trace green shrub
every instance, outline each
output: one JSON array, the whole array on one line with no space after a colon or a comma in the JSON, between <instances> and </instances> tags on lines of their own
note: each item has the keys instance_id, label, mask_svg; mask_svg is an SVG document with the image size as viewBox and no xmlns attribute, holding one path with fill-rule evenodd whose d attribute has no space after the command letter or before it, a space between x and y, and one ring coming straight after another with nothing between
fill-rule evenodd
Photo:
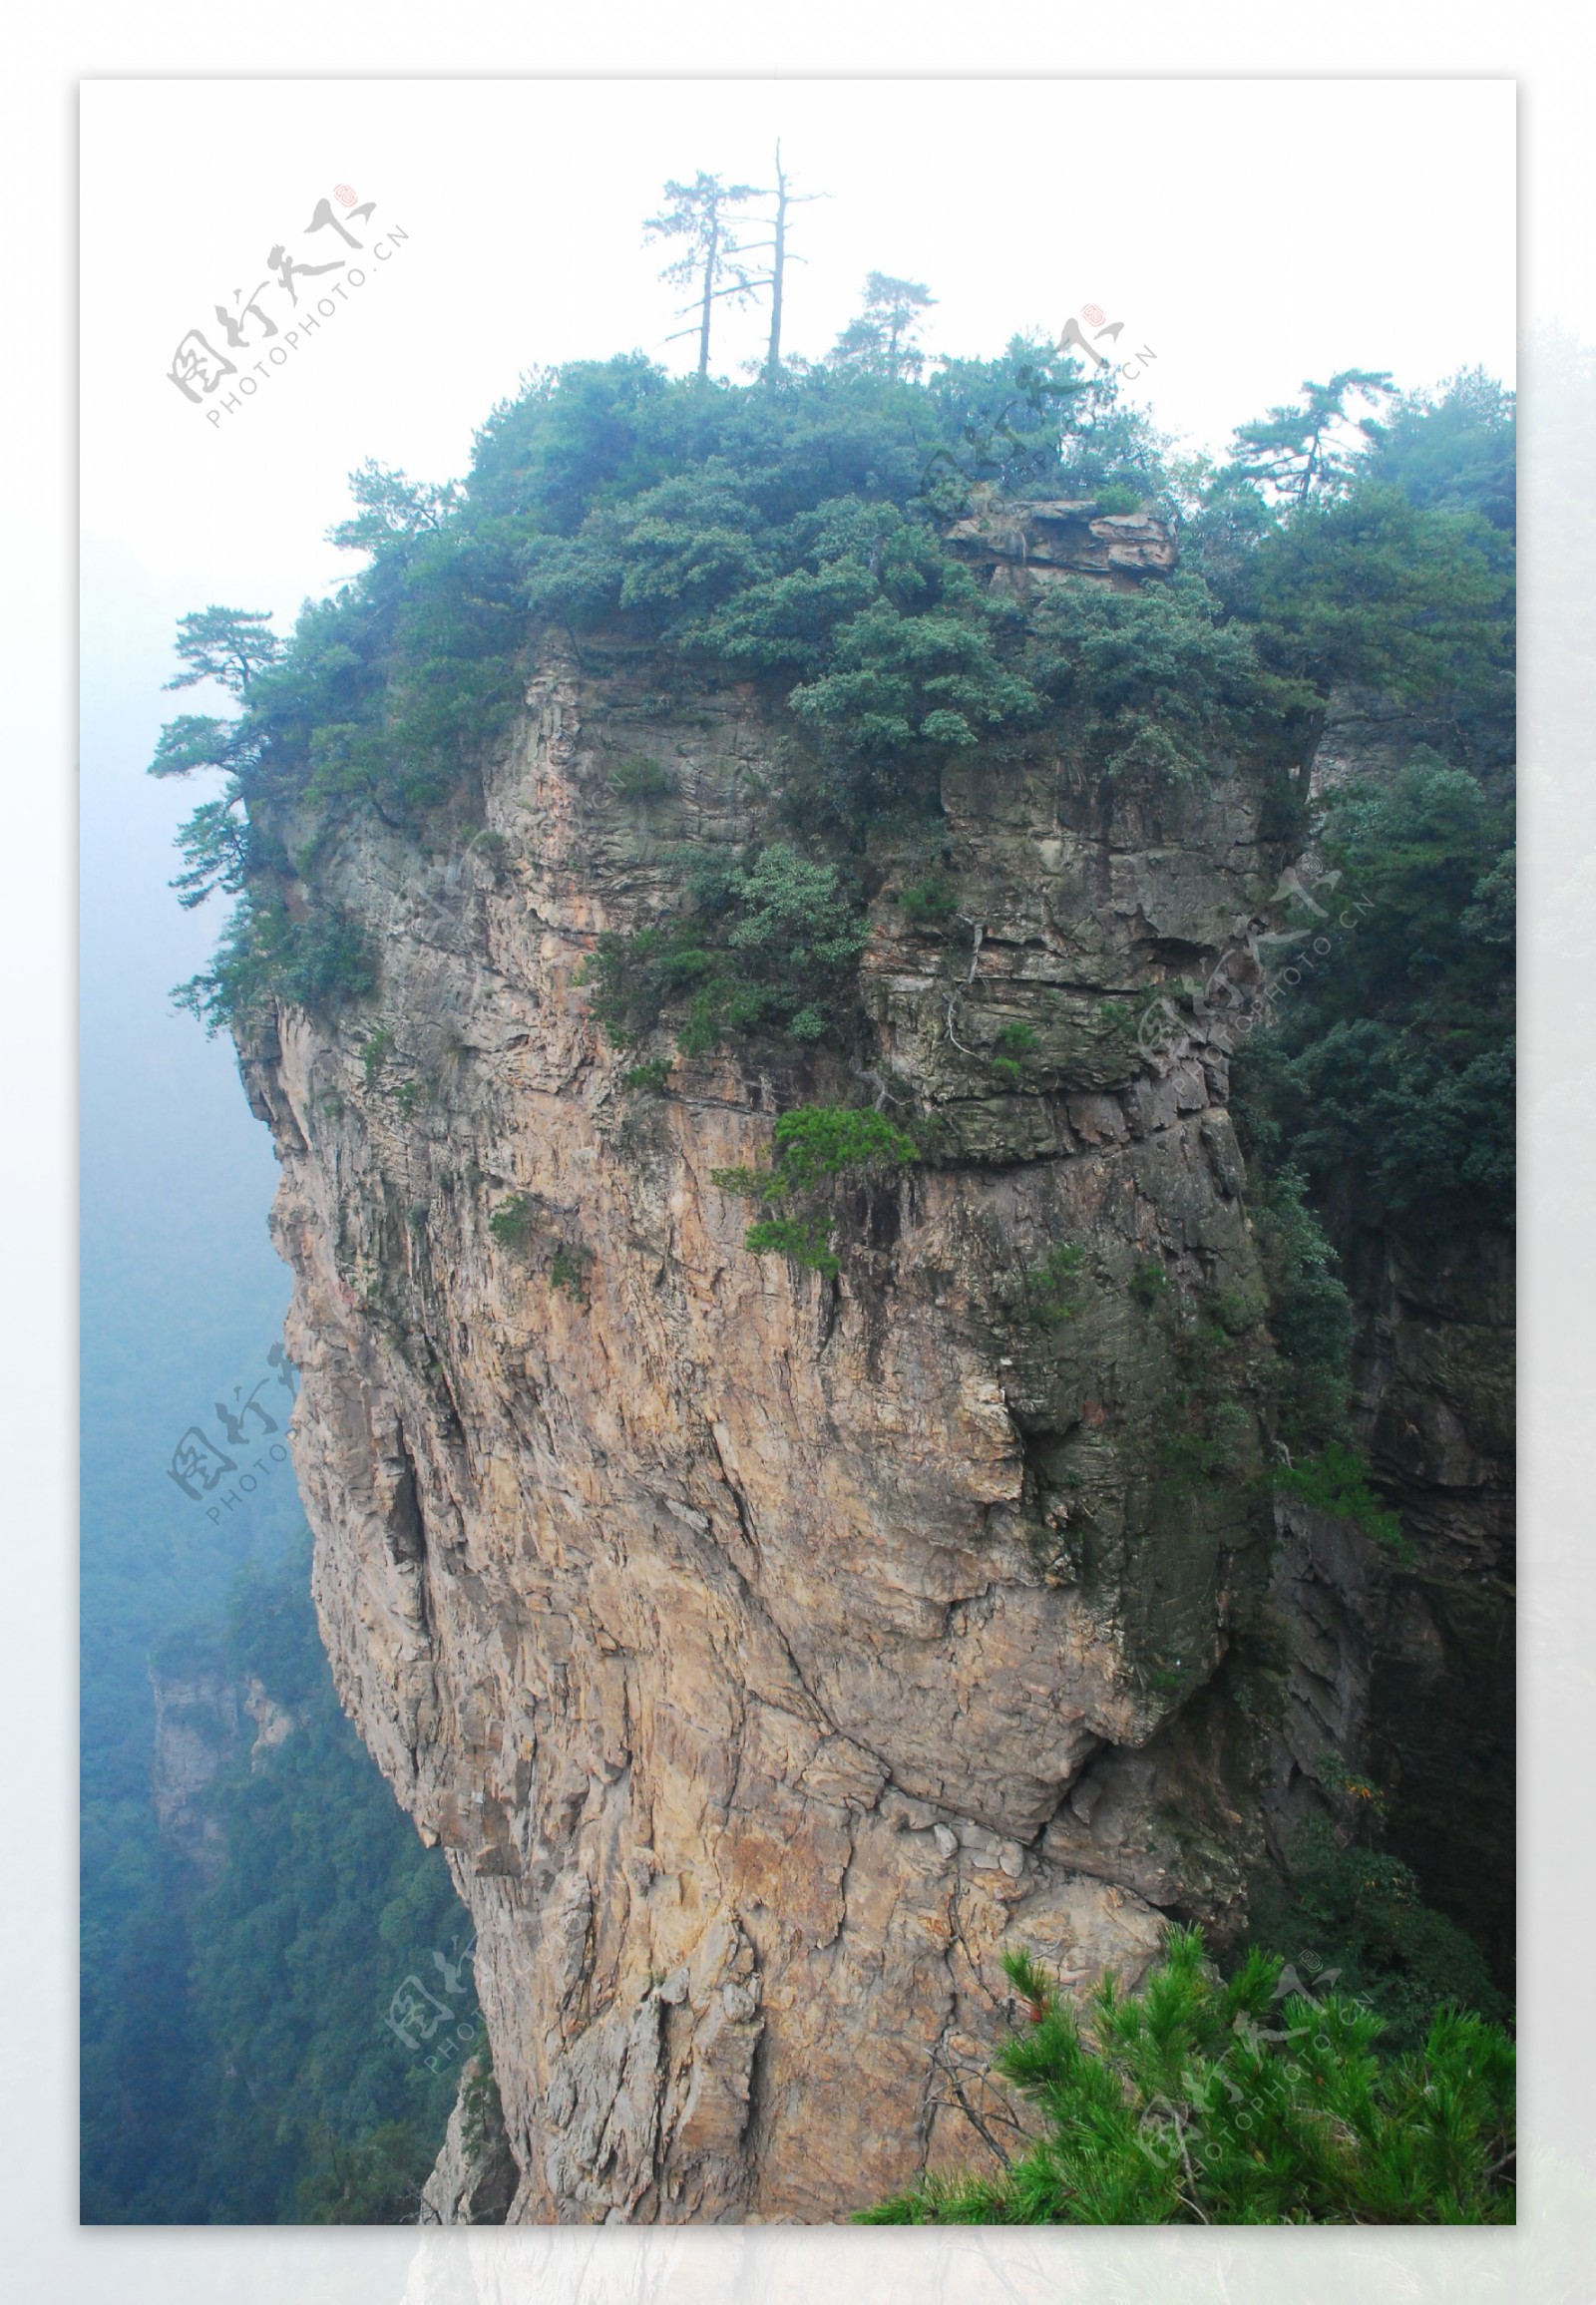
<instances>
[{"instance_id":1,"label":"green shrub","mask_svg":"<svg viewBox=\"0 0 1596 2305\"><path fill-rule=\"evenodd\" d=\"M489 1229L495 1240L513 1254L523 1258L528 1254L533 1239L543 1220L534 1202L527 1195L515 1194L507 1198L489 1218Z\"/></svg>"},{"instance_id":2,"label":"green shrub","mask_svg":"<svg viewBox=\"0 0 1596 2305\"><path fill-rule=\"evenodd\" d=\"M1165 1296L1169 1287L1168 1275L1162 1264L1150 1260L1137 1265L1130 1278L1129 1291L1133 1299L1144 1308L1149 1310Z\"/></svg>"},{"instance_id":3,"label":"green shrub","mask_svg":"<svg viewBox=\"0 0 1596 2305\"><path fill-rule=\"evenodd\" d=\"M1213 1300L1212 1308L1215 1319L1228 1336L1238 1339L1256 1328L1262 1316L1262 1306L1243 1291L1225 1291L1217 1293Z\"/></svg>"},{"instance_id":4,"label":"green shrub","mask_svg":"<svg viewBox=\"0 0 1596 2305\"><path fill-rule=\"evenodd\" d=\"M419 2210L421 2188L430 2172L433 2156L407 2120L387 2120L353 2143L340 2145L329 2129L322 2132L325 2166L300 2182L295 2199L300 2219L307 2224L373 2225L415 2224Z\"/></svg>"},{"instance_id":5,"label":"green shrub","mask_svg":"<svg viewBox=\"0 0 1596 2305\"><path fill-rule=\"evenodd\" d=\"M1098 517L1122 516L1138 512L1142 507L1142 496L1135 487L1124 483L1109 483L1093 491L1095 512Z\"/></svg>"},{"instance_id":6,"label":"green shrub","mask_svg":"<svg viewBox=\"0 0 1596 2305\"><path fill-rule=\"evenodd\" d=\"M826 1222L783 1218L760 1220L748 1227L744 1239L745 1249L754 1254L779 1254L808 1269L833 1277L840 1271L840 1261L829 1246L831 1227Z\"/></svg>"},{"instance_id":7,"label":"green shrub","mask_svg":"<svg viewBox=\"0 0 1596 2305\"><path fill-rule=\"evenodd\" d=\"M1045 2132L993 2177L932 2178L859 2216L865 2223L1273 2224L1465 2224L1513 2221L1514 2050L1507 2033L1470 2012L1442 2010L1417 2051L1388 2059L1379 2050L1380 2018L1340 1994L1316 1999L1279 1957L1253 1950L1227 1983L1207 1961L1201 1930L1175 1927L1139 1990L1126 1996L1108 1974L1078 2017L1027 1954L1002 1956L1025 2026L998 2053L997 2070L1041 2110Z\"/></svg>"},{"instance_id":8,"label":"green shrub","mask_svg":"<svg viewBox=\"0 0 1596 2305\"><path fill-rule=\"evenodd\" d=\"M745 867L701 863L690 879L694 911L628 937L602 932L578 980L598 986L593 1009L613 1045L625 1047L656 1026L669 1009L686 1005L678 1044L686 1055L707 1054L727 1032L773 1031L804 1042L825 1034L866 940L865 920L844 889L837 867L811 863L786 843L766 847Z\"/></svg>"},{"instance_id":9,"label":"green shrub","mask_svg":"<svg viewBox=\"0 0 1596 2305\"><path fill-rule=\"evenodd\" d=\"M1340 1442L1329 1441L1317 1455L1302 1457L1275 1473L1275 1487L1320 1510L1355 1521L1365 1532L1406 1564L1414 1559L1413 1547L1403 1534L1399 1516L1384 1506L1370 1484L1368 1463L1351 1448Z\"/></svg>"},{"instance_id":10,"label":"green shrub","mask_svg":"<svg viewBox=\"0 0 1596 2305\"><path fill-rule=\"evenodd\" d=\"M744 1246L753 1253L780 1253L816 1270L833 1273L841 1268L829 1245L834 1221L821 1205L828 1185L844 1175L876 1176L920 1159L915 1139L873 1108L814 1106L795 1108L777 1119L773 1133L773 1163L762 1171L743 1166L711 1170L711 1181L720 1189L765 1206L798 1202L799 1214L757 1221L746 1231Z\"/></svg>"},{"instance_id":11,"label":"green shrub","mask_svg":"<svg viewBox=\"0 0 1596 2305\"><path fill-rule=\"evenodd\" d=\"M1390 2043L1400 2050L1420 2047L1436 2014L1447 2005L1463 2006L1496 2023L1507 2023L1511 2013L1505 1997L1493 1986L1481 1951L1460 1927L1422 1901L1416 1876L1402 1860L1369 1845L1347 1845L1323 1816L1301 1825L1288 1847L1284 1880L1268 1874L1251 1883L1249 1902L1254 1942L1313 1947L1318 1974L1359 1999L1383 2020Z\"/></svg>"},{"instance_id":12,"label":"green shrub","mask_svg":"<svg viewBox=\"0 0 1596 2305\"><path fill-rule=\"evenodd\" d=\"M568 1295L579 1305L586 1306L589 1302L587 1275L594 1261L594 1252L585 1245L562 1244L555 1249L550 1263L549 1278L551 1289Z\"/></svg>"},{"instance_id":13,"label":"green shrub","mask_svg":"<svg viewBox=\"0 0 1596 2305\"><path fill-rule=\"evenodd\" d=\"M916 1161L921 1156L914 1138L875 1109L828 1106L798 1107L778 1117L774 1127L775 1172L782 1194L799 1191L847 1171L875 1171Z\"/></svg>"},{"instance_id":14,"label":"green shrub","mask_svg":"<svg viewBox=\"0 0 1596 2305\"><path fill-rule=\"evenodd\" d=\"M364 1043L361 1052L362 1067L367 1090L373 1089L386 1060L394 1045L394 1034L384 1027L372 1033Z\"/></svg>"},{"instance_id":15,"label":"green shrub","mask_svg":"<svg viewBox=\"0 0 1596 2305\"><path fill-rule=\"evenodd\" d=\"M642 804L674 795L679 787L675 773L653 759L637 754L628 754L621 757L608 771L607 780L611 794L618 800Z\"/></svg>"},{"instance_id":16,"label":"green shrub","mask_svg":"<svg viewBox=\"0 0 1596 2305\"><path fill-rule=\"evenodd\" d=\"M1275 1370L1281 1436L1291 1449L1311 1451L1346 1435L1354 1315L1327 1233L1308 1205L1306 1177L1289 1163L1255 1187L1250 1203L1269 1301L1270 1325L1278 1354Z\"/></svg>"},{"instance_id":17,"label":"green shrub","mask_svg":"<svg viewBox=\"0 0 1596 2305\"><path fill-rule=\"evenodd\" d=\"M955 884L945 873L934 873L928 877L905 888L897 899L903 918L914 927L935 927L953 919L959 910L959 895Z\"/></svg>"},{"instance_id":18,"label":"green shrub","mask_svg":"<svg viewBox=\"0 0 1596 2305\"><path fill-rule=\"evenodd\" d=\"M1026 1269L1022 1282L1027 1316L1031 1323L1040 1328L1053 1328L1073 1319L1079 1310L1079 1290L1085 1252L1078 1246L1062 1245L1053 1247L1037 1265Z\"/></svg>"},{"instance_id":19,"label":"green shrub","mask_svg":"<svg viewBox=\"0 0 1596 2305\"><path fill-rule=\"evenodd\" d=\"M175 1004L200 1021L209 1034L258 1019L277 1001L323 1017L374 992L378 978L375 960L367 933L350 915L329 903L302 920L291 919L285 906L246 896L234 909L210 966L172 991Z\"/></svg>"},{"instance_id":20,"label":"green shrub","mask_svg":"<svg viewBox=\"0 0 1596 2305\"><path fill-rule=\"evenodd\" d=\"M653 1094L662 1093L672 1068L669 1060L657 1059L628 1069L622 1075L622 1085L630 1091Z\"/></svg>"}]
</instances>

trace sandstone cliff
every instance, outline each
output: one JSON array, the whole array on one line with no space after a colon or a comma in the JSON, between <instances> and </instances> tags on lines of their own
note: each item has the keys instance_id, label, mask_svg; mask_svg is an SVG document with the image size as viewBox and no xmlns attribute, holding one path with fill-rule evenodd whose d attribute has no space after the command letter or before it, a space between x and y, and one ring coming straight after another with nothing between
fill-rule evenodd
<instances>
[{"instance_id":1,"label":"sandstone cliff","mask_svg":"<svg viewBox=\"0 0 1596 2305\"><path fill-rule=\"evenodd\" d=\"M917 930L892 900L909 866L884 849L862 985L878 1048L864 1087L840 1059L783 1052L677 1061L660 1096L627 1087L577 977L598 930L646 925L671 892L670 845L771 838L773 771L791 738L747 687L656 690L646 657L548 641L514 741L485 782L485 838L429 856L381 828L331 844L317 872L381 941L380 1016L334 1030L291 1010L243 1055L284 1170L274 1227L296 1277L289 1345L303 1372L295 1461L316 1540L315 1596L340 1695L424 1836L442 1840L479 1930L477 1976L519 2176L513 2220L830 2218L984 2145L966 2113L1004 2010L999 1948L1026 1943L1078 1984L1142 1971L1169 1910L1235 1927L1243 1867L1259 1847L1248 1723L1213 1680L1267 1573L1252 1347L1261 1300L1219 1030L1145 1057L1133 1028L1152 987L1220 952L1278 878L1255 792L1226 768L1156 798L1095 786L1034 741L992 748L946 776L936 837L959 872L964 924ZM838 1280L744 1251L745 1209L709 1173L762 1155L774 1113L798 1100L864 1096L941 1121L940 1155L840 1204ZM1083 1255L1070 1319L1034 1319L1026 1279L1065 1243ZM610 793L613 761L643 748L669 766L672 797L638 806ZM997 1034L1017 1020L1037 1035L1021 1088L994 1071ZM1208 1404L1200 1476L1179 1458L1194 1396ZM1192 1311L1219 1301L1232 1317L1195 1348ZM528 1222L513 1245L489 1221L513 1196Z\"/></svg>"}]
</instances>

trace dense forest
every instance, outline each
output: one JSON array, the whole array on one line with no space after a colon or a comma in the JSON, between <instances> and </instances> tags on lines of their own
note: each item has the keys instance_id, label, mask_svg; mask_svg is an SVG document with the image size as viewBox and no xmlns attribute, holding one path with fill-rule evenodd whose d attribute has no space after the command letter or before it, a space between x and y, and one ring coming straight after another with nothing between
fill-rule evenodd
<instances>
[{"instance_id":1,"label":"dense forest","mask_svg":"<svg viewBox=\"0 0 1596 2305\"><path fill-rule=\"evenodd\" d=\"M424 1850L336 1703L308 1595L308 1547L302 1536L275 1563L239 1571L223 1613L174 1626L153 1647L157 1679L265 1693L278 1738L236 1742L202 1795L219 1828L215 1869L201 1873L189 1852L123 1825L116 1813L90 1818L86 1832L84 2100L84 2220L96 2223L393 2222L415 2217L420 2185L437 2151L464 2058L479 2042L467 1915L456 1898L440 1852Z\"/></svg>"},{"instance_id":2,"label":"dense forest","mask_svg":"<svg viewBox=\"0 0 1596 2305\"><path fill-rule=\"evenodd\" d=\"M484 425L464 484L422 485L372 463L353 477L355 512L331 534L366 566L280 639L265 616L212 606L184 619L180 685L215 680L237 700L233 717L183 714L164 732L155 774L221 773L183 834L182 901L233 900L215 959L179 995L207 1028L246 1032L271 1000L359 1018L379 979L366 930L318 882L318 860L367 813L431 849L495 840L481 828L479 769L512 726L539 634L646 652L668 700L704 676L753 682L790 737L775 792L782 834L752 854L675 853L678 902L660 927L599 938L590 968L595 1012L643 1092L686 1056L734 1041L833 1047L868 1065L871 1030L854 993L866 909L891 878L907 913L970 950L956 861L939 835L942 774L974 749L1000 776L1005 745L1044 725L1066 759L1097 780L1199 780L1222 758L1258 783L1271 836L1359 899L1358 927L1291 984L1237 1058L1234 1087L1269 1289L1267 1374L1278 1488L1345 1515L1408 1560L1414 1536L1358 1434L1351 1367L1360 1313L1338 1250L1350 1194L1362 1222L1454 1241L1512 1222L1513 401L1477 371L1420 394L1351 369L1239 429L1226 459L1182 458L1120 390L1047 344L1016 339L998 359L926 362L913 346L914 308L877 301L824 364L776 359L748 386L672 378L637 353L544 372ZM147 1946L125 2024L167 2044L176 2191L127 2121L86 2148L99 2216L388 2215L414 2184L449 2092L374 2038L386 1985L451 1928L448 1891L337 1719L291 1562L279 1584L242 1593L224 1637L230 1668L278 1693L303 1723L259 1771L238 1762L225 1795L230 1863L203 1898L141 1890ZM1363 2059L1377 2017L1389 2052L1479 2075L1481 2154L1500 2129L1507 1977L1386 1834L1373 1786L1361 1827L1307 1836L1256 1901L1257 1961L1307 1925L1364 2007L1346 2053ZM1029 602L978 584L949 532L1007 504L1062 501L1169 525L1180 545L1176 574L1139 588L1060 583ZM938 1157L937 1146L864 1110L790 1116L775 1171L743 1181L761 1206L747 1246L824 1267L832 1251L803 1188L849 1163ZM1326 745L1346 698L1367 697L1396 727L1399 758L1343 772ZM1188 1945L1151 2003L1206 2008ZM1035 1084L1022 1029L996 1059L995 1076L1019 1096ZM1193 1478L1224 1459L1196 1404L1186 1443ZM1167 1012L1193 1014L1215 986L1170 972ZM641 756L618 771L643 807L668 772ZM1051 2057L1084 2071L1035 1979ZM1499 2214L1463 2185L1434 2214ZM1469 2009L1473 2033L1434 2033L1442 2005ZM1269 2001L1280 1965L1225 1989ZM1317 929L1314 884L1301 883L1300 941Z\"/></svg>"}]
</instances>

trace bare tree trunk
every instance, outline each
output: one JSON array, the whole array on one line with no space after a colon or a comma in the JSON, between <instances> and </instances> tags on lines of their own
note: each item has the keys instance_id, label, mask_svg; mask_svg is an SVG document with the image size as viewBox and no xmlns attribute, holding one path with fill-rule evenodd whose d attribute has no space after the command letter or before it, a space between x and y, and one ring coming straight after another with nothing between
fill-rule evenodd
<instances>
[{"instance_id":1,"label":"bare tree trunk","mask_svg":"<svg viewBox=\"0 0 1596 2305\"><path fill-rule=\"evenodd\" d=\"M707 378L713 287L718 249L718 213L712 210L709 219L709 237L706 251L698 368L697 372L700 378Z\"/></svg>"},{"instance_id":2,"label":"bare tree trunk","mask_svg":"<svg viewBox=\"0 0 1596 2305\"><path fill-rule=\"evenodd\" d=\"M771 320L766 369L767 380L772 382L779 373L785 252L785 212L787 203L786 181L780 162L779 139L776 148L776 190L777 205L774 226L773 258L771 278Z\"/></svg>"}]
</instances>

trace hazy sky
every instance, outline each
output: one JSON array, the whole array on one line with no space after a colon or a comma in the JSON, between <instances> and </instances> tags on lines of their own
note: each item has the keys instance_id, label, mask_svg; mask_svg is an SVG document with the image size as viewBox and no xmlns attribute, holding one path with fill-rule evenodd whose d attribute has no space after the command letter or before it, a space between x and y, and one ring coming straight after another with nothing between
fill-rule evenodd
<instances>
[{"instance_id":1,"label":"hazy sky","mask_svg":"<svg viewBox=\"0 0 1596 2305\"><path fill-rule=\"evenodd\" d=\"M428 478L462 471L475 425L531 366L637 346L684 368L695 347L664 341L680 322L639 232L666 180L703 169L763 185L777 136L796 188L830 195L796 211L786 345L816 358L853 313L870 267L923 279L939 300L925 335L931 350L990 355L1017 328L1056 334L1069 312L1092 301L1157 357L1136 385L1167 428L1218 447L1232 426L1339 366L1383 367L1419 386L1475 361L1510 379L1514 328L1514 91L1510 81L1037 81L227 82L90 82L83 99L84 527L89 553L87 683L96 681L94 630L106 578L126 620L132 590L159 613L211 598L286 611L351 566L319 541L344 508L344 476L368 454ZM367 278L217 427L167 378L176 345L196 325L222 347L213 308L268 278L267 254L281 242L295 258L363 265ZM338 184L376 205L359 238L398 224L410 235L383 264L306 225ZM714 365L733 375L762 341L762 314L727 314ZM274 280L262 303L287 322L285 298Z\"/></svg>"}]
</instances>

